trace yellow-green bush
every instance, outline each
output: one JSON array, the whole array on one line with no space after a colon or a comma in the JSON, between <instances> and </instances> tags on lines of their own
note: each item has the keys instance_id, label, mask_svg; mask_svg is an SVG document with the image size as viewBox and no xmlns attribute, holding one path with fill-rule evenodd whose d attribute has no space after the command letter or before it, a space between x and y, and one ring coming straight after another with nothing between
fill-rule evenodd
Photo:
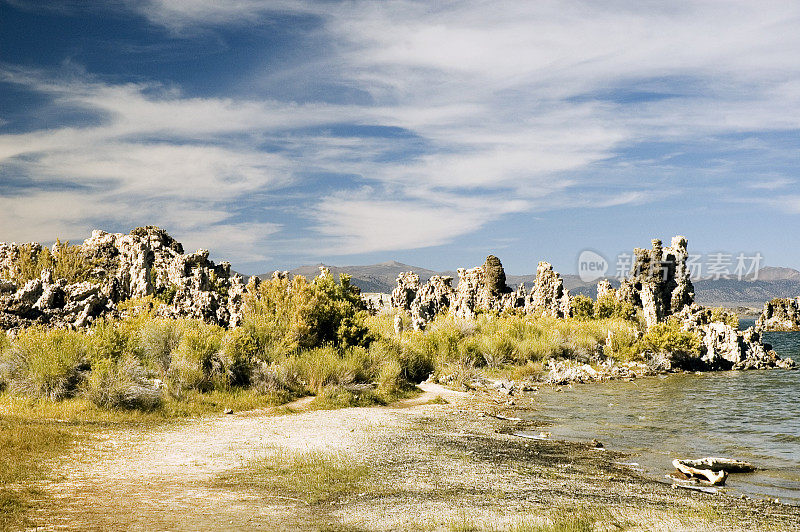
<instances>
[{"instance_id":1,"label":"yellow-green bush","mask_svg":"<svg viewBox=\"0 0 800 532\"><path fill-rule=\"evenodd\" d=\"M85 335L79 332L59 329L47 329L43 327L32 327L19 333L9 348L5 349L2 354L3 379L14 392L56 400L74 395L84 377L84 373L88 368L88 350Z\"/></svg>"},{"instance_id":2,"label":"yellow-green bush","mask_svg":"<svg viewBox=\"0 0 800 532\"><path fill-rule=\"evenodd\" d=\"M711 309L711 320L715 322L721 322L726 324L738 330L739 326L739 319L736 313L724 308L719 307Z\"/></svg>"},{"instance_id":3,"label":"yellow-green bush","mask_svg":"<svg viewBox=\"0 0 800 532\"><path fill-rule=\"evenodd\" d=\"M580 294L574 297L571 302L574 318L582 320L587 320L594 317L594 302L590 297Z\"/></svg>"},{"instance_id":4,"label":"yellow-green bush","mask_svg":"<svg viewBox=\"0 0 800 532\"><path fill-rule=\"evenodd\" d=\"M160 388L153 385L140 361L130 356L115 359L109 358L93 360L91 371L84 386L84 396L98 406L109 408L121 408L147 410L152 410L160 405L163 398Z\"/></svg>"},{"instance_id":5,"label":"yellow-green bush","mask_svg":"<svg viewBox=\"0 0 800 532\"><path fill-rule=\"evenodd\" d=\"M141 321L138 325L137 337L142 358L145 366L154 370L163 380L171 364L172 354L178 347L184 331L192 326L192 322L188 320L178 320L163 318L152 318Z\"/></svg>"},{"instance_id":6,"label":"yellow-green bush","mask_svg":"<svg viewBox=\"0 0 800 532\"><path fill-rule=\"evenodd\" d=\"M2 356L3 352L7 350L11 346L11 342L6 332L0 329L0 356Z\"/></svg>"},{"instance_id":7,"label":"yellow-green bush","mask_svg":"<svg viewBox=\"0 0 800 532\"><path fill-rule=\"evenodd\" d=\"M625 320L633 320L636 316L636 310L632 304L628 302L619 300L611 294L607 294L597 299L595 303L594 312L594 316L599 319L610 318L617 318Z\"/></svg>"},{"instance_id":8,"label":"yellow-green bush","mask_svg":"<svg viewBox=\"0 0 800 532\"><path fill-rule=\"evenodd\" d=\"M53 251L46 247L36 247L31 244L24 244L20 247L20 251L16 266L16 270L13 274L14 280L19 284L23 284L30 280L39 278L44 269L52 270L55 278L65 278L68 283L72 283L90 280L92 273L93 265L81 252L80 246L70 245L69 242L63 243L57 239Z\"/></svg>"},{"instance_id":9,"label":"yellow-green bush","mask_svg":"<svg viewBox=\"0 0 800 532\"><path fill-rule=\"evenodd\" d=\"M349 276L341 275L339 285L328 275L318 277L311 282L299 275L291 279L272 279L262 282L254 292L246 294L243 326L258 343L262 352L262 358L267 361L294 353L301 349L311 349L329 344L338 347L367 346L374 338L365 323L366 312L356 290L349 285Z\"/></svg>"},{"instance_id":10,"label":"yellow-green bush","mask_svg":"<svg viewBox=\"0 0 800 532\"><path fill-rule=\"evenodd\" d=\"M130 317L122 320L112 320L108 319L98 320L92 329L91 344L92 359L119 359L126 355L138 358L142 355L141 343L138 332L143 320Z\"/></svg>"},{"instance_id":11,"label":"yellow-green bush","mask_svg":"<svg viewBox=\"0 0 800 532\"><path fill-rule=\"evenodd\" d=\"M227 331L223 339L222 346L219 356L224 367L230 384L237 386L249 386L253 369L259 361L259 348L257 340L251 335L249 330L242 328L237 328Z\"/></svg>"},{"instance_id":12,"label":"yellow-green bush","mask_svg":"<svg viewBox=\"0 0 800 532\"><path fill-rule=\"evenodd\" d=\"M167 373L167 377L172 393L179 397L185 391L194 389L207 392L216 386L228 384L225 378L225 372L218 355L221 349L224 330L220 327L196 321L192 327L188 327L183 333L176 349L172 354L170 366Z\"/></svg>"},{"instance_id":13,"label":"yellow-green bush","mask_svg":"<svg viewBox=\"0 0 800 532\"><path fill-rule=\"evenodd\" d=\"M667 322L655 324L649 328L642 338L640 343L643 350L649 351L655 353L660 353L681 354L689 356L698 356L700 352L700 339L696 333L681 330L680 324L675 318L670 318Z\"/></svg>"}]
</instances>

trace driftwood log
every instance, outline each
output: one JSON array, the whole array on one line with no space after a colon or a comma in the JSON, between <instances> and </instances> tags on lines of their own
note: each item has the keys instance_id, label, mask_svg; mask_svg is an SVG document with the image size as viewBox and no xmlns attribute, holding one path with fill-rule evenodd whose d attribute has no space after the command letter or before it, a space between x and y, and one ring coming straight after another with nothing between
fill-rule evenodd
<instances>
[{"instance_id":1,"label":"driftwood log","mask_svg":"<svg viewBox=\"0 0 800 532\"><path fill-rule=\"evenodd\" d=\"M756 469L753 465L747 462L724 458L710 457L694 460L673 460L672 464L678 471L690 479L697 479L707 482L711 485L724 485L729 473L751 472Z\"/></svg>"}]
</instances>

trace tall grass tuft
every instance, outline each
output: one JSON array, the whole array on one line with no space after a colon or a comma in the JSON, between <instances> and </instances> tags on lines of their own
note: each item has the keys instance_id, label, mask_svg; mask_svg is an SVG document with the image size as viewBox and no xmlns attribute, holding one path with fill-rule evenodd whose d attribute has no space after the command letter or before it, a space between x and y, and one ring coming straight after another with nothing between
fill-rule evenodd
<instances>
[{"instance_id":1,"label":"tall grass tuft","mask_svg":"<svg viewBox=\"0 0 800 532\"><path fill-rule=\"evenodd\" d=\"M176 397L180 397L187 390L209 391L216 386L228 384L225 378L225 370L219 357L224 330L220 327L197 321L183 332L177 347L172 354L169 368L166 375L171 391Z\"/></svg>"},{"instance_id":2,"label":"tall grass tuft","mask_svg":"<svg viewBox=\"0 0 800 532\"><path fill-rule=\"evenodd\" d=\"M152 410L162 405L163 398L161 388L148 378L147 372L138 360L129 356L121 359L102 359L93 362L91 372L85 385L84 395L97 406L108 408L123 408L127 409Z\"/></svg>"},{"instance_id":3,"label":"tall grass tuft","mask_svg":"<svg viewBox=\"0 0 800 532\"><path fill-rule=\"evenodd\" d=\"M89 368L87 342L80 332L40 327L33 327L19 333L10 347L5 349L2 354L3 380L14 393L58 400L75 395Z\"/></svg>"}]
</instances>

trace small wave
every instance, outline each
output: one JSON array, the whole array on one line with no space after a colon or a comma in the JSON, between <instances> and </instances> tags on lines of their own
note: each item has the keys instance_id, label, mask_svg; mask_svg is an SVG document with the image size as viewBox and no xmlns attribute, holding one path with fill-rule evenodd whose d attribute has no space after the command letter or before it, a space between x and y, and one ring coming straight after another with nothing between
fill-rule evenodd
<instances>
[{"instance_id":1,"label":"small wave","mask_svg":"<svg viewBox=\"0 0 800 532\"><path fill-rule=\"evenodd\" d=\"M775 434L770 437L770 440L782 443L800 443L800 435L792 434Z\"/></svg>"}]
</instances>

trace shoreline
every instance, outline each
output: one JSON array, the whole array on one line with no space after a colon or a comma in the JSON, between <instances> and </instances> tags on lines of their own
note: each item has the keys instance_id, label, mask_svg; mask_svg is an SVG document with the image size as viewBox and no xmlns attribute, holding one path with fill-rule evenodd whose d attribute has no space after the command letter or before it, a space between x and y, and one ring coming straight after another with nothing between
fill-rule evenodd
<instances>
[{"instance_id":1,"label":"shoreline","mask_svg":"<svg viewBox=\"0 0 800 532\"><path fill-rule=\"evenodd\" d=\"M585 386L543 385L534 395L540 406L527 411L528 417L543 422L543 430L552 431L553 438L580 441L597 438L632 457L649 477L661 482L673 471L672 460L713 456L744 459L758 467L755 473L740 476L734 474L722 489L736 496L767 500L778 499L789 506L800 507L800 478L790 472L796 471L797 459L788 458L786 445L763 450L770 444L772 431L765 433L763 423L750 428L751 436L737 443L734 434L738 425L729 425L734 414L715 416L705 422L705 432L692 422L687 422L685 434L660 428L659 422L666 427L679 425L680 419L667 413L660 415L657 409L671 401L658 398L663 394L673 397L670 393L687 385L687 395L697 397L703 389L726 388L739 381L744 386L768 387L791 376L790 369L776 372L691 372L662 374L639 378L587 382ZM687 404L679 396L672 399L677 410L688 416L701 415L702 408L686 410ZM654 447L654 441L663 441L662 447ZM773 430L787 431L785 424ZM579 405L596 404L593 408L583 408ZM638 414L640 422L628 421ZM631 402L638 403L640 407L633 407ZM724 403L717 408L727 408ZM726 404L735 409L736 405Z\"/></svg>"},{"instance_id":2,"label":"shoreline","mask_svg":"<svg viewBox=\"0 0 800 532\"><path fill-rule=\"evenodd\" d=\"M45 529L64 525L69 529L102 528L116 531L135 527L182 530L205 528L232 530L247 528L318 530L328 528L374 530L404 529L427 530L496 530L553 525L569 519L632 530L800 530L800 507L673 489L624 465L626 454L613 449L597 450L591 443L529 439L513 435L536 423L513 420L536 404L498 405L490 393L466 393L427 383L422 396L387 407L369 407L275 415L238 414L191 420L157 430L109 430L68 458L56 479L44 488L55 497L39 515L46 518ZM253 486L252 460L265 455L280 457L309 452L331 453L365 466L368 473L361 485L328 501L311 504L271 488L268 492ZM239 471L241 480L222 486L214 479Z\"/></svg>"}]
</instances>

